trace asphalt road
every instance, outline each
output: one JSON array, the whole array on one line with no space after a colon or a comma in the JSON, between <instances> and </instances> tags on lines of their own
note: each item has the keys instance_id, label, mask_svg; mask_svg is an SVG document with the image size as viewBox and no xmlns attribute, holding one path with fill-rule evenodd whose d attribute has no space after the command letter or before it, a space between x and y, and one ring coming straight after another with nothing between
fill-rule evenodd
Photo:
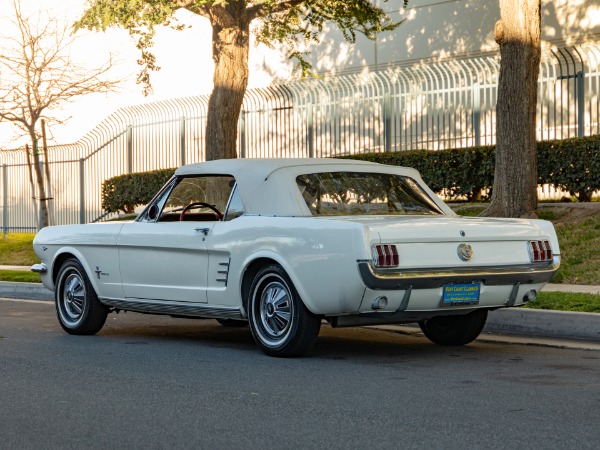
<instances>
[{"instance_id":1,"label":"asphalt road","mask_svg":"<svg viewBox=\"0 0 600 450\"><path fill-rule=\"evenodd\" d=\"M0 300L0 449L193 448L250 448L281 449L294 448L421 449L486 448L596 449L600 440L600 351L552 348L540 346L479 342L460 348L444 348L429 343L425 338L383 330L323 328L315 349L306 358L278 359L264 356L254 345L248 329L227 329L210 320L191 320L126 313L110 315L106 326L98 336L83 337L69 336L59 328L52 303Z\"/></svg>"}]
</instances>

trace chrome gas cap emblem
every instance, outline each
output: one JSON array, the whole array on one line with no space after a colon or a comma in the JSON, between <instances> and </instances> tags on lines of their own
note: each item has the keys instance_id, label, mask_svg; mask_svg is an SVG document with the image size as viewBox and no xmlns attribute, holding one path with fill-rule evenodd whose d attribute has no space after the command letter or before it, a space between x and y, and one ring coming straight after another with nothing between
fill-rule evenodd
<instances>
[{"instance_id":1,"label":"chrome gas cap emblem","mask_svg":"<svg viewBox=\"0 0 600 450\"><path fill-rule=\"evenodd\" d=\"M466 243L462 243L458 246L457 251L458 255L460 259L464 261L468 261L472 258L474 253L472 248L470 244Z\"/></svg>"}]
</instances>

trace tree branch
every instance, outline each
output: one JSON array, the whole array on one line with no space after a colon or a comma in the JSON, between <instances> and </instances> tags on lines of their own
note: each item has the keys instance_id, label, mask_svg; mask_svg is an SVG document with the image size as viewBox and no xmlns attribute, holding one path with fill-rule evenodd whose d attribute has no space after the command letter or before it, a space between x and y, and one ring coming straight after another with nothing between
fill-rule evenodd
<instances>
[{"instance_id":1,"label":"tree branch","mask_svg":"<svg viewBox=\"0 0 600 450\"><path fill-rule=\"evenodd\" d=\"M266 5L265 2L258 2L246 8L245 11L246 16L251 20L255 18L265 17L268 13L279 13L290 9L301 4L306 2L306 0L283 0L273 2L269 5Z\"/></svg>"},{"instance_id":2,"label":"tree branch","mask_svg":"<svg viewBox=\"0 0 600 450\"><path fill-rule=\"evenodd\" d=\"M104 93L114 90L121 81L105 78L113 65L111 60L100 66L92 69L85 68L72 61L69 53L71 45L77 38L67 33L68 25L61 26L56 18L51 18L42 23L23 15L18 2L13 0L14 17L9 21L16 27L17 33L14 38L2 39L5 45L0 56L0 71L2 75L2 82L0 86L0 119L13 123L34 141L38 136L36 129L39 120L43 117L50 123L59 123L64 122L53 113L62 103L70 102L76 97L92 93Z\"/></svg>"}]
</instances>

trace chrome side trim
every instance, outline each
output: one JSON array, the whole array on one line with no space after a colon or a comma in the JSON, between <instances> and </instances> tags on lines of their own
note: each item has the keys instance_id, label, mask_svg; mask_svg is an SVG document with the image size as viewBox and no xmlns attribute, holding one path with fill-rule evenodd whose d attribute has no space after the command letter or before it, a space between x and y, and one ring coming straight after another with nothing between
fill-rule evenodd
<instances>
[{"instance_id":1,"label":"chrome side trim","mask_svg":"<svg viewBox=\"0 0 600 450\"><path fill-rule=\"evenodd\" d=\"M222 278L217 278L216 281L218 282L222 282L226 285L224 286L227 287L228 281L228 277L231 259L230 257L226 262L220 262L218 263L222 270L218 270L217 273L225 276Z\"/></svg>"},{"instance_id":2,"label":"chrome side trim","mask_svg":"<svg viewBox=\"0 0 600 450\"><path fill-rule=\"evenodd\" d=\"M108 298L100 298L101 303L113 308L130 311L153 314L177 315L195 317L240 319L244 318L239 307L213 307L202 304L182 302L172 302L149 300L118 299Z\"/></svg>"},{"instance_id":3,"label":"chrome side trim","mask_svg":"<svg viewBox=\"0 0 600 450\"><path fill-rule=\"evenodd\" d=\"M477 267L459 268L438 268L420 270L416 269L403 271L375 272L369 262L365 260L358 260L358 269L363 282L367 288L374 290L405 290L410 288L417 289L437 288L449 283L479 281L486 285L512 285L516 283L527 284L548 283L559 266L559 260L555 259L555 262L531 264L516 266Z\"/></svg>"},{"instance_id":4,"label":"chrome side trim","mask_svg":"<svg viewBox=\"0 0 600 450\"><path fill-rule=\"evenodd\" d=\"M30 270L33 272L42 274L47 272L47 267L44 263L41 263L32 265Z\"/></svg>"}]
</instances>

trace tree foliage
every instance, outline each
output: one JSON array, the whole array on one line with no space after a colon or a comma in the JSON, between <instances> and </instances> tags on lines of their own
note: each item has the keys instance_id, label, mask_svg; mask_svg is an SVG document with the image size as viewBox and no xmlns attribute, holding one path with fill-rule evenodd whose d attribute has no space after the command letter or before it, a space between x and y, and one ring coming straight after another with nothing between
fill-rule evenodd
<instances>
[{"instance_id":1,"label":"tree foliage","mask_svg":"<svg viewBox=\"0 0 600 450\"><path fill-rule=\"evenodd\" d=\"M142 84L146 93L151 89L150 72L159 68L152 50L156 27L163 25L179 29L184 28L174 14L180 9L209 19L212 27L212 39L213 59L215 63L214 85L208 107L206 139L207 159L213 159L236 156L237 122L248 80L249 33L254 30L257 41L271 47L279 43L286 47L289 57L298 60L297 68L305 75L310 71L310 66L300 48L303 43L318 42L326 23L336 24L347 41L354 43L358 32L373 40L378 32L395 29L400 23L392 20L383 9L368 0L258 0L254 1L242 0L88 0L87 8L76 26L100 30L113 26L123 27L137 38L137 46L141 53L138 63L142 66L137 81ZM403 0L405 6L409 0Z\"/></svg>"},{"instance_id":2,"label":"tree foliage","mask_svg":"<svg viewBox=\"0 0 600 450\"><path fill-rule=\"evenodd\" d=\"M27 16L23 13L19 1L13 0L14 16L9 19L17 32L16 36L4 34L0 35L0 116L2 120L11 122L33 141L41 138L41 131L38 127L39 119L45 119L48 126L65 123L57 113L60 106L76 97L93 93L104 93L115 89L120 80L109 80L106 75L112 67L112 60L93 69L84 67L73 60L69 50L77 38L72 35L68 25L53 17L41 22L40 18Z\"/></svg>"},{"instance_id":3,"label":"tree foliage","mask_svg":"<svg viewBox=\"0 0 600 450\"><path fill-rule=\"evenodd\" d=\"M256 32L257 41L271 48L276 44L283 44L288 49L290 57L298 60L298 68L307 76L310 65L297 48L299 43L318 43L325 24L331 22L337 25L348 42L354 43L358 32L373 40L378 33L395 29L401 23L393 21L383 10L367 0L358 0L351 2L343 0L265 0L261 1L233 0L88 0L88 8L76 24L76 28L85 28L105 31L110 26L118 26L128 30L133 35L137 37L137 48L142 52L138 62L142 67L137 81L143 84L146 94L151 90L150 71L159 69L151 50L157 26L169 26L180 31L185 27L177 21L175 14L179 9L217 21L217 16L227 26L233 26L237 20L249 23L255 20L259 22ZM408 0L403 0L404 7L408 4Z\"/></svg>"},{"instance_id":4,"label":"tree foliage","mask_svg":"<svg viewBox=\"0 0 600 450\"><path fill-rule=\"evenodd\" d=\"M27 136L31 145L26 147L28 162L32 157L36 181L42 227L49 225L48 208L48 190L49 179L45 181L40 166L41 152L38 148L38 141L43 138L45 148L45 127L39 125L46 123L50 126L65 123L57 113L62 105L77 97L93 93L104 93L114 90L120 81L108 79L107 74L112 67L112 61L91 69L78 64L71 58L70 49L76 39L71 33L70 27L54 17L46 18L24 15L18 0L13 0L14 15L8 19L14 29L14 34L8 34L4 26L0 39L0 120L10 122L22 132L22 136ZM33 177L30 173L30 179L33 187Z\"/></svg>"}]
</instances>

